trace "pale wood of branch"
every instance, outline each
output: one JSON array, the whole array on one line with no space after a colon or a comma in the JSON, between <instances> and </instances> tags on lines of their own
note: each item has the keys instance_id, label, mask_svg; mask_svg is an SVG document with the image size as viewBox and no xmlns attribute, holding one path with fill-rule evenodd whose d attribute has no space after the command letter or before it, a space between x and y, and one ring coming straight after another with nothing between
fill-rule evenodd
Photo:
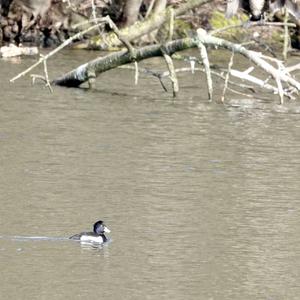
<instances>
[{"instance_id":1,"label":"pale wood of branch","mask_svg":"<svg viewBox=\"0 0 300 300\"><path fill-rule=\"evenodd\" d=\"M51 84L49 80L47 65L47 61L45 59L43 62L44 67L44 71L46 83L46 87L48 87L51 94L52 92L53 94L53 88L52 90Z\"/></svg>"},{"instance_id":2,"label":"pale wood of branch","mask_svg":"<svg viewBox=\"0 0 300 300\"><path fill-rule=\"evenodd\" d=\"M135 60L134 64L135 68L135 85L139 84L138 83L139 75L139 67L137 62Z\"/></svg>"},{"instance_id":3,"label":"pale wood of branch","mask_svg":"<svg viewBox=\"0 0 300 300\"><path fill-rule=\"evenodd\" d=\"M230 72L233 64L234 53L233 51L228 65L228 70L225 77L224 87L221 99L221 102L224 102L225 98L226 91L228 87L228 84Z\"/></svg>"},{"instance_id":4,"label":"pale wood of branch","mask_svg":"<svg viewBox=\"0 0 300 300\"><path fill-rule=\"evenodd\" d=\"M10 79L10 82L13 82L19 78L27 74L41 63L60 51L61 50L67 46L75 40L79 39L81 37L88 32L93 30L100 26L97 24L93 26L92 26L87 29L76 34L62 43L62 44L46 55L41 58L34 64L30 67L24 71L20 73L16 76L14 78ZM107 22L107 17L105 17L101 19L103 22Z\"/></svg>"},{"instance_id":5,"label":"pale wood of branch","mask_svg":"<svg viewBox=\"0 0 300 300\"><path fill-rule=\"evenodd\" d=\"M280 76L276 77L276 80L275 78L278 88L278 93L280 100L280 104L283 104L284 100L283 101L284 97L284 91L282 85L282 83L279 77Z\"/></svg>"},{"instance_id":6,"label":"pale wood of branch","mask_svg":"<svg viewBox=\"0 0 300 300\"><path fill-rule=\"evenodd\" d=\"M171 8L169 12L169 28L168 37L168 41L171 41L173 39L174 29L174 10Z\"/></svg>"},{"instance_id":7,"label":"pale wood of branch","mask_svg":"<svg viewBox=\"0 0 300 300\"><path fill-rule=\"evenodd\" d=\"M243 55L274 78L275 81L279 79L280 81L295 87L299 92L300 88L300 83L292 77L286 72L279 70L266 61L265 57L261 53L248 50L244 47L238 44L235 44L228 41L205 34L201 31L198 35L198 38L187 38L166 43L164 46L170 55L175 52L198 46L200 41L204 46L212 46L227 49ZM114 68L134 61L134 60L138 61L155 56L162 56L161 45L152 45L137 49L135 59L125 50L110 54L104 57L101 57L82 65L59 78L53 81L54 84L72 87L77 87L88 80L87 71L88 67L94 69L97 77L101 73ZM260 85L265 89L267 85L264 83ZM285 96L289 96L288 92L284 92ZM272 89L278 93L279 93L278 89Z\"/></svg>"},{"instance_id":8,"label":"pale wood of branch","mask_svg":"<svg viewBox=\"0 0 300 300\"><path fill-rule=\"evenodd\" d=\"M287 25L284 25L284 35L283 52L283 58L286 62L287 58L288 49L289 41L289 29ZM287 23L289 15L287 8L285 6L284 11L284 23Z\"/></svg>"},{"instance_id":9,"label":"pale wood of branch","mask_svg":"<svg viewBox=\"0 0 300 300\"><path fill-rule=\"evenodd\" d=\"M276 80L276 78L278 75L281 81L289 84L294 87L300 92L300 82L299 82L285 72L281 72L272 65L265 61L262 54L258 52L249 50L242 46L222 39L205 34L202 34L197 36L203 44L207 46L221 47L240 54L251 60L255 64L269 74Z\"/></svg>"},{"instance_id":10,"label":"pale wood of branch","mask_svg":"<svg viewBox=\"0 0 300 300\"><path fill-rule=\"evenodd\" d=\"M161 45L149 45L151 46L146 46L139 49L135 49L135 55L133 58L127 50L122 50L118 52L109 54L103 57L100 57L82 65L66 74L58 78L53 81L54 84L59 85L73 87L77 87L88 80L87 69L90 68L94 69L97 77L99 74L122 65L136 61L140 61L152 57L159 56L163 56L162 48ZM164 47L169 55L171 55L175 52L193 47L196 47L196 43L193 39L187 38L184 39L173 41L165 44Z\"/></svg>"},{"instance_id":11,"label":"pale wood of branch","mask_svg":"<svg viewBox=\"0 0 300 300\"><path fill-rule=\"evenodd\" d=\"M164 53L163 55L167 65L169 72L170 75L169 76L172 83L173 97L175 98L177 94L179 91L179 87L178 80L176 74L174 65L172 59L168 54Z\"/></svg>"},{"instance_id":12,"label":"pale wood of branch","mask_svg":"<svg viewBox=\"0 0 300 300\"><path fill-rule=\"evenodd\" d=\"M210 65L206 48L202 42L200 42L200 37L197 46L198 47L200 51L200 55L205 69L207 85L208 89L208 96L210 101L212 101L213 89L212 80L211 76ZM206 34L205 30L204 32L203 32L199 30L197 31L198 37L202 34Z\"/></svg>"}]
</instances>

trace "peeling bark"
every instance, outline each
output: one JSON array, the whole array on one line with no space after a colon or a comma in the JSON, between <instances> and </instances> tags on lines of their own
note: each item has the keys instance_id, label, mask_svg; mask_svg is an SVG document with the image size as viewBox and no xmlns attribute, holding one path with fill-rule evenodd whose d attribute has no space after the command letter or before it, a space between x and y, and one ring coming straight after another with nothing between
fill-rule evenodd
<instances>
[{"instance_id":1,"label":"peeling bark","mask_svg":"<svg viewBox=\"0 0 300 300\"><path fill-rule=\"evenodd\" d=\"M100 75L99 74L122 65L141 60L157 56L164 56L160 45L154 45L152 46L148 46L135 50L135 58L126 50L119 51L119 52L110 54L104 57L101 57L82 65L59 78L53 81L52 84L57 85L69 87L78 87L85 82L89 80L89 74L93 69L96 76ZM179 51L190 48L196 47L196 43L193 39L187 38L186 39L178 40L171 42L167 43L164 48L167 52L170 55L177 51Z\"/></svg>"},{"instance_id":2,"label":"peeling bark","mask_svg":"<svg viewBox=\"0 0 300 300\"><path fill-rule=\"evenodd\" d=\"M142 3L142 0L127 0L129 1L125 1L125 3L123 15L123 20L122 22L124 27L130 26L134 24L138 19L139 11L140 11L140 7Z\"/></svg>"}]
</instances>

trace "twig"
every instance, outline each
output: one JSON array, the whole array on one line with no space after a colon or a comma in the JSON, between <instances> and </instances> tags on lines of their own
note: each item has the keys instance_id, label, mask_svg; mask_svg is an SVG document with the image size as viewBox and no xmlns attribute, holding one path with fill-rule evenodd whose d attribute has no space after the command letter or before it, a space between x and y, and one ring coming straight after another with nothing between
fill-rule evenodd
<instances>
[{"instance_id":1,"label":"twig","mask_svg":"<svg viewBox=\"0 0 300 300\"><path fill-rule=\"evenodd\" d=\"M300 70L300 63L297 64L292 66L286 67L287 72L293 72L297 70Z\"/></svg>"},{"instance_id":2,"label":"twig","mask_svg":"<svg viewBox=\"0 0 300 300\"><path fill-rule=\"evenodd\" d=\"M100 25L96 24L83 31L76 34L65 41L59 46L49 53L43 57L42 57L34 64L28 68L24 71L20 73L16 76L11 79L10 78L10 82L13 82L21 77L25 75L35 68L45 60L46 60L61 50L67 46L73 41L80 38L85 34L90 31L98 27ZM105 22L107 21L107 17L105 17L101 19L103 20L101 21Z\"/></svg>"},{"instance_id":3,"label":"twig","mask_svg":"<svg viewBox=\"0 0 300 300\"><path fill-rule=\"evenodd\" d=\"M276 81L278 88L278 93L280 100L280 104L283 104L284 100L284 91L282 85L282 83L279 77L279 76L275 78L276 80Z\"/></svg>"},{"instance_id":4,"label":"twig","mask_svg":"<svg viewBox=\"0 0 300 300\"><path fill-rule=\"evenodd\" d=\"M94 1L95 0L91 0L92 10L92 17L95 24L98 24L96 13L96 7ZM102 33L102 31L101 33L100 27L97 27L97 28L99 35L100 37Z\"/></svg>"},{"instance_id":5,"label":"twig","mask_svg":"<svg viewBox=\"0 0 300 300\"><path fill-rule=\"evenodd\" d=\"M30 75L32 80L32 85L34 85L37 78L38 79L42 81L46 84L46 80L44 76L37 74L32 74Z\"/></svg>"},{"instance_id":6,"label":"twig","mask_svg":"<svg viewBox=\"0 0 300 300\"><path fill-rule=\"evenodd\" d=\"M47 66L47 62L45 59L43 62L44 67L44 71L46 82L46 87L48 87L50 91L50 93L53 93L53 90L50 83L48 73Z\"/></svg>"},{"instance_id":7,"label":"twig","mask_svg":"<svg viewBox=\"0 0 300 300\"><path fill-rule=\"evenodd\" d=\"M150 70L146 68L139 68L139 72L144 74L147 75L154 76L154 77L159 79L162 85L163 89L167 92L167 90L165 86L162 82L162 78L168 77L170 75L169 71L166 71L162 72L158 71ZM243 89L243 90L247 89L253 92L255 92L255 88L252 86L235 82L228 80L228 83ZM205 73L205 71L203 68L199 68L195 67L191 68L183 67L185 68L181 68L175 69L176 73L196 71L199 71ZM211 74L224 80L225 80L225 77L221 73L211 70ZM135 70L136 69L132 66L124 65L123 66L119 66L118 68L123 69ZM230 88L227 89L231 90ZM247 94L242 94L245 95Z\"/></svg>"},{"instance_id":8,"label":"twig","mask_svg":"<svg viewBox=\"0 0 300 300\"><path fill-rule=\"evenodd\" d=\"M205 69L207 83L208 91L208 96L210 101L212 101L213 90L211 74L209 61L206 48L203 43L199 40L197 45L200 51L200 55ZM203 29L198 29L197 31L198 37L200 34L204 34L202 30Z\"/></svg>"},{"instance_id":9,"label":"twig","mask_svg":"<svg viewBox=\"0 0 300 300\"><path fill-rule=\"evenodd\" d=\"M125 45L129 52L132 57L135 57L135 51L133 47L129 41L121 32L115 24L111 19L109 16L106 16L108 24L110 27L114 32L122 43Z\"/></svg>"},{"instance_id":10,"label":"twig","mask_svg":"<svg viewBox=\"0 0 300 300\"><path fill-rule=\"evenodd\" d=\"M147 19L151 13L153 8L153 6L156 0L151 0L151 1L147 10L145 17Z\"/></svg>"},{"instance_id":11,"label":"twig","mask_svg":"<svg viewBox=\"0 0 300 300\"><path fill-rule=\"evenodd\" d=\"M173 36L174 30L174 9L170 8L169 13L169 26L168 37L168 41L171 41Z\"/></svg>"},{"instance_id":12,"label":"twig","mask_svg":"<svg viewBox=\"0 0 300 300\"><path fill-rule=\"evenodd\" d=\"M170 75L169 76L172 83L173 95L174 99L175 98L179 90L178 80L176 74L173 62L171 57L167 53L163 53L163 56L166 62L169 72Z\"/></svg>"},{"instance_id":13,"label":"twig","mask_svg":"<svg viewBox=\"0 0 300 300\"><path fill-rule=\"evenodd\" d=\"M142 74L150 75L158 79L164 91L166 92L168 91L165 85L162 80L163 77L169 76L169 72L165 72L168 74L165 76L162 75L165 74L158 71L156 71L150 70L146 68L139 68L139 73L144 73ZM135 67L130 66L126 65L121 66L117 67L121 69L125 69L134 70L135 72Z\"/></svg>"},{"instance_id":14,"label":"twig","mask_svg":"<svg viewBox=\"0 0 300 300\"><path fill-rule=\"evenodd\" d=\"M46 55L42 57L34 64L27 69L11 79L10 78L10 82L13 82L28 73L40 64L61 50L67 46L72 42L77 39L81 38L83 35L92 30L99 27L99 23L96 23L98 24L92 26L87 29L76 34L65 41L62 44ZM134 56L134 50L130 43L120 35L119 31L117 27L110 18L109 16L105 16L107 17L99 18L98 20L108 24L112 29L117 34L120 39L127 47L132 56Z\"/></svg>"},{"instance_id":15,"label":"twig","mask_svg":"<svg viewBox=\"0 0 300 300\"><path fill-rule=\"evenodd\" d=\"M228 66L228 70L225 77L224 87L223 92L221 97L221 101L222 103L224 102L226 90L228 86L228 82L231 69L233 64L234 52L233 50Z\"/></svg>"},{"instance_id":16,"label":"twig","mask_svg":"<svg viewBox=\"0 0 300 300\"><path fill-rule=\"evenodd\" d=\"M230 70L230 75L240 79L241 80L245 80L250 82L262 88L264 88L273 92L273 93L277 93L278 92L277 88L271 85L266 83L266 82L251 75L246 72L243 72L233 69Z\"/></svg>"},{"instance_id":17,"label":"twig","mask_svg":"<svg viewBox=\"0 0 300 300\"><path fill-rule=\"evenodd\" d=\"M242 80L246 80L255 84L262 88L269 90L276 94L278 93L279 95L279 89L274 86L269 84L264 81L253 76L248 73L237 71L239 70L234 70L232 69L230 73L233 76L238 78ZM282 91L285 96L290 98L293 99L292 95L286 91ZM277 85L278 87L278 84Z\"/></svg>"},{"instance_id":18,"label":"twig","mask_svg":"<svg viewBox=\"0 0 300 300\"><path fill-rule=\"evenodd\" d=\"M190 57L189 60L191 69L191 73L194 74L195 71L196 59L197 61L196 57Z\"/></svg>"},{"instance_id":19,"label":"twig","mask_svg":"<svg viewBox=\"0 0 300 300\"><path fill-rule=\"evenodd\" d=\"M287 25L285 24L284 27L284 35L283 52L283 58L285 62L287 58L288 47L289 41L289 29ZM289 15L286 5L284 8L284 23L286 23L287 23Z\"/></svg>"},{"instance_id":20,"label":"twig","mask_svg":"<svg viewBox=\"0 0 300 300\"><path fill-rule=\"evenodd\" d=\"M138 83L139 75L139 69L138 64L135 60L134 64L135 68L135 85L139 84Z\"/></svg>"},{"instance_id":21,"label":"twig","mask_svg":"<svg viewBox=\"0 0 300 300\"><path fill-rule=\"evenodd\" d=\"M273 66L264 60L262 54L258 52L248 50L244 47L240 45L229 42L222 39L203 34L197 36L199 37L201 42L207 45L211 45L223 47L232 51L234 50L237 53L239 53L251 60L262 69L267 73L271 75L275 79L278 74L278 70ZM279 72L280 80L289 84L293 86L300 91L300 82L289 76L283 72Z\"/></svg>"}]
</instances>

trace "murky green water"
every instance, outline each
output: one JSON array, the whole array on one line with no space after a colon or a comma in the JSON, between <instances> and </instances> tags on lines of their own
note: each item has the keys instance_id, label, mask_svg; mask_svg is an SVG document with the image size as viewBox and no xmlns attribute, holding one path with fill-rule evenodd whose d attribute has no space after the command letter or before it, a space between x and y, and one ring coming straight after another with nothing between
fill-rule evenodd
<instances>
[{"instance_id":1,"label":"murky green water","mask_svg":"<svg viewBox=\"0 0 300 300\"><path fill-rule=\"evenodd\" d=\"M158 82L151 78L142 78L139 87L133 87L134 75L126 70L117 70L104 74L97 82L97 91L55 88L53 96L40 86L31 87L28 79L22 79L13 86L6 81L33 62L25 59L20 65L0 60L0 158L1 164L0 189L0 239L1 299L151 299L220 299L224 300L243 299L300 299L300 234L299 230L300 178L300 131L299 101L279 106L274 101L230 100L224 105L207 102L205 86L199 88L205 81L202 75L181 77L181 95L174 101L169 94L163 93ZM14 236L34 237L39 236L64 238L88 228L98 219L104 219L111 230L112 243L102 248L83 247L71 241L58 239L45 240L15 239ZM51 76L97 54L73 52L63 54L49 66ZM161 64L161 60L154 60L153 64Z\"/></svg>"}]
</instances>

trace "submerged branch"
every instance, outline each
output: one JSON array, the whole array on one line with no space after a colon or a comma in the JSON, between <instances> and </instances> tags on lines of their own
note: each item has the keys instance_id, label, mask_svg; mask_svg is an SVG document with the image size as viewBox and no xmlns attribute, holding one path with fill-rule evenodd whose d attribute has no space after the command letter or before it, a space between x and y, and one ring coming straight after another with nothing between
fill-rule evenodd
<instances>
[{"instance_id":1,"label":"submerged branch","mask_svg":"<svg viewBox=\"0 0 300 300\"><path fill-rule=\"evenodd\" d=\"M203 43L202 44L199 40L197 47L198 47L200 51L200 55L205 69L206 79L208 91L208 96L210 101L212 101L213 91L213 87L211 75L210 65L208 57L207 50ZM198 30L198 34L201 34L200 30L199 32Z\"/></svg>"}]
</instances>

